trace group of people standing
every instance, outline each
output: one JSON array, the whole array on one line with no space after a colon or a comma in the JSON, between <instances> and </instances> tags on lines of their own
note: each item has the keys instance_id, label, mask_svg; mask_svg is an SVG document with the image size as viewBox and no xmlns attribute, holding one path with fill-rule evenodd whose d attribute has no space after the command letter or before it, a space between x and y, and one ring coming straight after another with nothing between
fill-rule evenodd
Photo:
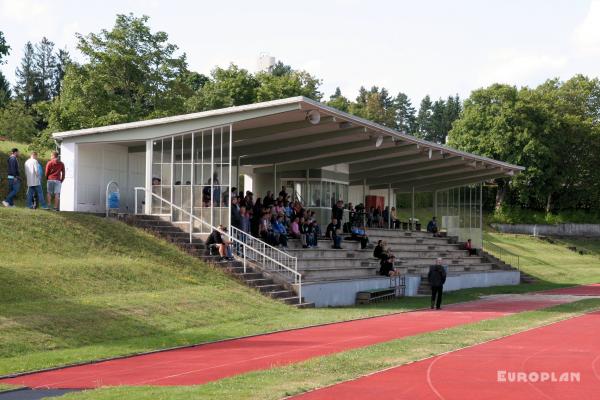
<instances>
[{"instance_id":1,"label":"group of people standing","mask_svg":"<svg viewBox=\"0 0 600 400\"><path fill-rule=\"evenodd\" d=\"M14 200L19 192L24 178L27 185L26 198L26 206L32 209L39 208L48 210L54 197L54 210L58 212L59 208L61 185L65 178L65 169L64 164L60 161L58 152L54 151L51 154L51 158L44 168L38 158L38 154L34 151L30 153L30 157L24 164L24 171L22 171L19 162L20 151L16 148L12 148L7 162L8 196L2 201L3 207L15 207ZM47 180L46 197L44 195L42 185L44 176Z\"/></svg>"}]
</instances>

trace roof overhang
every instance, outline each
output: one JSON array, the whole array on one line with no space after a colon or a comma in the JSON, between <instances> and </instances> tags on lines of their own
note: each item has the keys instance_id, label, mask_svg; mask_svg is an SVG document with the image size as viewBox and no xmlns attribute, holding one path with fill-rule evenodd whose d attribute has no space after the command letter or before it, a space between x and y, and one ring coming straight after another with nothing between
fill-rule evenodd
<instances>
[{"instance_id":1,"label":"roof overhang","mask_svg":"<svg viewBox=\"0 0 600 400\"><path fill-rule=\"evenodd\" d=\"M373 188L391 188L402 191L416 190L430 191L479 182L494 178L513 176L525 168L518 166L468 153L411 136L373 122L341 111L304 97L295 97L280 100L145 121L72 131L55 133L54 138L58 140L72 140L79 143L90 142L112 142L153 139L180 133L192 132L220 125L231 125L233 129L233 155L240 164L253 166L256 172L272 172L275 164L278 171L291 171L318 168L343 163L349 164L349 179L351 184L365 184ZM321 117L319 123L312 123L306 119L309 111L317 111Z\"/></svg>"}]
</instances>

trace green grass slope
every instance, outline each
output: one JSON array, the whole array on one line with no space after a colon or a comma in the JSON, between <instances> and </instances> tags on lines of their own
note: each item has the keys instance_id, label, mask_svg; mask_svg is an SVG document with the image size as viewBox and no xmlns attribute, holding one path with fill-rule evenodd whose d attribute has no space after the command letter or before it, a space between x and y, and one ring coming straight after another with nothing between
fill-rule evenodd
<instances>
[{"instance_id":1,"label":"green grass slope","mask_svg":"<svg viewBox=\"0 0 600 400\"><path fill-rule=\"evenodd\" d=\"M600 239L566 239L551 243L541 239L524 235L492 233L487 232L484 238L493 242L511 253L519 256L521 270L539 279L542 284L561 284L568 285L594 283L600 283ZM583 255L568 249L572 246L586 248L589 253Z\"/></svg>"}]
</instances>

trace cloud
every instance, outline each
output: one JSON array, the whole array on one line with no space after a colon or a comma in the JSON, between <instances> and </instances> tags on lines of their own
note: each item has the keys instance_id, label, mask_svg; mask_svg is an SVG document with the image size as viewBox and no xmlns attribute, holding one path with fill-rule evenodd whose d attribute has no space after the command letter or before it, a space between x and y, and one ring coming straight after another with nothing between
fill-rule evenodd
<instances>
[{"instance_id":1,"label":"cloud","mask_svg":"<svg viewBox=\"0 0 600 400\"><path fill-rule=\"evenodd\" d=\"M600 52L600 0L593 0L590 4L588 12L581 24L577 26L574 32L573 37L577 49L584 52L591 52L593 53Z\"/></svg>"},{"instance_id":2,"label":"cloud","mask_svg":"<svg viewBox=\"0 0 600 400\"><path fill-rule=\"evenodd\" d=\"M567 65L568 61L567 57L555 55L504 49L496 51L490 54L487 63L485 63L477 80L478 84L485 86L496 82L516 84L525 84L540 77L546 78L555 76Z\"/></svg>"},{"instance_id":3,"label":"cloud","mask_svg":"<svg viewBox=\"0 0 600 400\"><path fill-rule=\"evenodd\" d=\"M34 18L42 17L48 14L49 10L47 5L35 0L4 0L0 2L3 17L21 22L30 21Z\"/></svg>"}]
</instances>

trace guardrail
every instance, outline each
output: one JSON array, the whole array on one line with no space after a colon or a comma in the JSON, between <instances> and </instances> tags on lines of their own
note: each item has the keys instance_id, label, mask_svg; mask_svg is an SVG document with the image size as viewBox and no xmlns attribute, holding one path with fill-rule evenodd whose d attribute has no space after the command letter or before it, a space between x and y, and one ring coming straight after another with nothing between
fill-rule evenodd
<instances>
[{"instance_id":1,"label":"guardrail","mask_svg":"<svg viewBox=\"0 0 600 400\"><path fill-rule=\"evenodd\" d=\"M302 275L297 270L297 258L290 255L254 237L249 234L234 227L230 227L230 233L226 232L221 232L231 240L235 255L242 260L244 273L247 271L247 261L249 260L261 265L266 270L277 273L284 276L288 282L292 282L297 285L299 304L302 302ZM188 216L190 223L189 229L191 242L193 235L194 222L198 222L208 228L209 232L218 229L205 221L179 206L178 206L156 194L151 192L151 195L164 203ZM137 193L139 189L146 193L145 187L135 187L135 212L137 215Z\"/></svg>"},{"instance_id":2,"label":"guardrail","mask_svg":"<svg viewBox=\"0 0 600 400\"><path fill-rule=\"evenodd\" d=\"M482 250L497 258L503 262L512 266L520 270L520 257L513 253L490 241L484 240L482 243Z\"/></svg>"}]
</instances>

